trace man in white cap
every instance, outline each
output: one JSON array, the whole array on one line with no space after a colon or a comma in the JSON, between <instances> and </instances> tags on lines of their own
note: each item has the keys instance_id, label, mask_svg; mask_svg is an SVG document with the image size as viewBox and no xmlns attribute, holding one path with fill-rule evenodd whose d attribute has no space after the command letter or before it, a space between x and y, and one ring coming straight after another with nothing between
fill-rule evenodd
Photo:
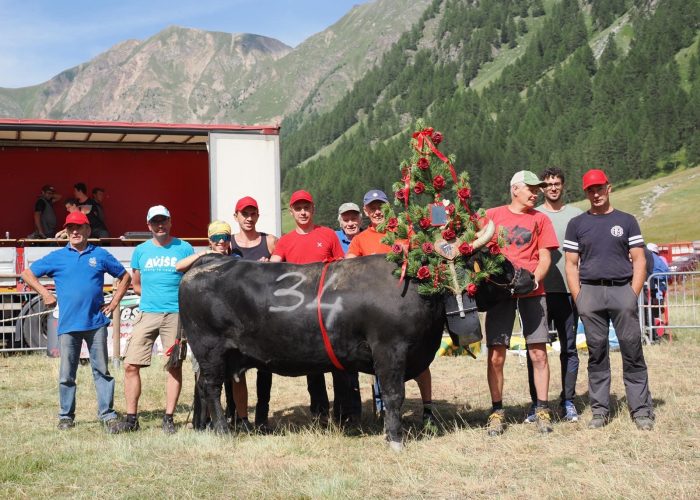
<instances>
[{"instance_id":1,"label":"man in white cap","mask_svg":"<svg viewBox=\"0 0 700 500\"><path fill-rule=\"evenodd\" d=\"M550 249L557 249L559 245L552 223L546 215L534 209L540 190L547 184L530 171L522 170L513 175L510 182L510 204L488 209L485 215L506 232L506 246L501 250L515 267L534 273L536 288L526 295L509 297L499 301L486 313L485 326L488 351L487 378L492 400L492 411L488 420L487 432L491 437L503 434L505 414L502 403L504 380L503 369L515 319L516 307L520 314L524 336L533 368L533 379L536 392L535 422L540 433L552 432L551 417L548 406L549 370L546 348L548 339L547 310L543 281L551 262Z\"/></svg>"},{"instance_id":2,"label":"man in white cap","mask_svg":"<svg viewBox=\"0 0 700 500\"><path fill-rule=\"evenodd\" d=\"M137 414L138 402L141 392L140 368L151 365L151 354L155 340L160 335L164 353L168 351L175 342L177 335L179 306L178 301L179 284L183 274L176 270L176 262L193 254L194 250L190 244L170 235L172 224L170 213L167 208L160 204L149 208L146 220L153 237L135 248L131 261L134 291L141 296L140 306L141 316L134 325L132 335L124 353L125 369L125 394L127 415L121 426L123 431L135 431L139 429ZM167 434L176 433L173 418L181 387L182 379L181 366L168 369L166 384L166 406L162 426L163 431Z\"/></svg>"},{"instance_id":3,"label":"man in white cap","mask_svg":"<svg viewBox=\"0 0 700 500\"><path fill-rule=\"evenodd\" d=\"M350 244L353 238L361 232L361 217L360 210L357 204L350 202L341 204L338 210L338 221L341 228L335 231L341 244L344 253L347 253Z\"/></svg>"},{"instance_id":4,"label":"man in white cap","mask_svg":"<svg viewBox=\"0 0 700 500\"><path fill-rule=\"evenodd\" d=\"M651 317L652 322L650 326L660 326L660 316L665 293L667 289L667 276L660 273L669 273L669 267L665 259L659 255L659 248L657 244L649 242L646 246L648 251L645 255L647 259L647 278L653 274L655 275L650 282L650 290L646 290L646 281L644 289L645 293L645 304L650 305ZM652 332L658 335L660 332L663 337L663 329ZM645 315L645 323L649 318Z\"/></svg>"}]
</instances>

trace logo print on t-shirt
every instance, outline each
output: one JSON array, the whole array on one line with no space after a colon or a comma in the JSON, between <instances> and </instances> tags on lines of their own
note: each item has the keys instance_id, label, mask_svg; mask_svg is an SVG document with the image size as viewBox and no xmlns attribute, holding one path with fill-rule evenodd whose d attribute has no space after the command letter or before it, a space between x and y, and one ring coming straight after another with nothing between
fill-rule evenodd
<instances>
[{"instance_id":1,"label":"logo print on t-shirt","mask_svg":"<svg viewBox=\"0 0 700 500\"><path fill-rule=\"evenodd\" d=\"M624 232L622 227L618 225L614 226L613 226L610 231L613 236L617 237L621 237L623 235L623 231Z\"/></svg>"},{"instance_id":2,"label":"logo print on t-shirt","mask_svg":"<svg viewBox=\"0 0 700 500\"><path fill-rule=\"evenodd\" d=\"M323 247L323 243L321 241L317 241L317 246L318 248L322 248Z\"/></svg>"},{"instance_id":3,"label":"logo print on t-shirt","mask_svg":"<svg viewBox=\"0 0 700 500\"><path fill-rule=\"evenodd\" d=\"M516 227L508 228L508 232L507 239L508 244L515 244L516 247L522 247L526 245L531 242L532 238L532 232L528 228L524 228L516 225Z\"/></svg>"},{"instance_id":4,"label":"logo print on t-shirt","mask_svg":"<svg viewBox=\"0 0 700 500\"><path fill-rule=\"evenodd\" d=\"M91 267L96 267L97 263L97 261L95 257L90 257L92 258L89 258L88 262Z\"/></svg>"}]
</instances>

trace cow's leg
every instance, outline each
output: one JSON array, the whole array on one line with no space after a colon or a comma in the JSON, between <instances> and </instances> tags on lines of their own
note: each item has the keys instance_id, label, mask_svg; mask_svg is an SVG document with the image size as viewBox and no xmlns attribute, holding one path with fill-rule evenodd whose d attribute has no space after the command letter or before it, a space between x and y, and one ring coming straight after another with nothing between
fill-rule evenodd
<instances>
[{"instance_id":1,"label":"cow's leg","mask_svg":"<svg viewBox=\"0 0 700 500\"><path fill-rule=\"evenodd\" d=\"M212 424L212 428L215 432L223 434L229 432L229 428L225 412L221 404L222 383L214 381L207 380L201 377L204 394Z\"/></svg>"},{"instance_id":2,"label":"cow's leg","mask_svg":"<svg viewBox=\"0 0 700 500\"><path fill-rule=\"evenodd\" d=\"M193 412L192 425L195 430L205 430L208 423L206 400L204 396L204 388L200 383L201 377L197 374L195 377L195 383L193 401L193 407L192 414Z\"/></svg>"},{"instance_id":3,"label":"cow's leg","mask_svg":"<svg viewBox=\"0 0 700 500\"><path fill-rule=\"evenodd\" d=\"M405 370L405 357L400 362L395 353L393 353L384 360L378 362L377 358L384 358L378 355L375 359L375 371L381 385L385 412L384 417L384 421L387 440L392 450L397 451L401 451L403 447L402 440L401 420L400 415L405 396L404 374Z\"/></svg>"}]
</instances>

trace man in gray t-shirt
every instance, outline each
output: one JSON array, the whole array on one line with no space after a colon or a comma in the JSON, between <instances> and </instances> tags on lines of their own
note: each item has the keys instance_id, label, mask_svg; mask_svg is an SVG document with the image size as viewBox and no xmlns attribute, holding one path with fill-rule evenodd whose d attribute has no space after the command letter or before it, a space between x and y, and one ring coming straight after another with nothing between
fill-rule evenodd
<instances>
[{"instance_id":1,"label":"man in gray t-shirt","mask_svg":"<svg viewBox=\"0 0 700 500\"><path fill-rule=\"evenodd\" d=\"M547 184L542 190L544 194L544 203L535 209L547 215L551 220L560 245L558 249L551 250L552 263L544 280L549 324L553 322L558 333L560 344L561 382L562 386L561 403L564 419L571 422L578 422L578 414L573 401L575 393L579 361L576 345L576 334L578 319L577 311L568 289L565 271L565 260L562 250L566 228L572 218L582 213L580 209L564 204L564 190L565 174L560 168L551 167L544 170L540 176ZM528 375L532 404L525 420L526 424L535 422L535 408L536 398L531 361L528 356Z\"/></svg>"}]
</instances>

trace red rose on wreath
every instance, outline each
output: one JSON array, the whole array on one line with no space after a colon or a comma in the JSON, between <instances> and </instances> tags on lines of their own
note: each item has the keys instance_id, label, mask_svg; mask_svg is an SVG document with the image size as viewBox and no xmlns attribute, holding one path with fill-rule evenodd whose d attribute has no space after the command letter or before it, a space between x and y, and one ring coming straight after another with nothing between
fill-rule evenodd
<instances>
[{"instance_id":1,"label":"red rose on wreath","mask_svg":"<svg viewBox=\"0 0 700 500\"><path fill-rule=\"evenodd\" d=\"M480 215L479 217L478 213L473 213L471 214L470 214L469 218L472 222L477 223L480 219Z\"/></svg>"},{"instance_id":2,"label":"red rose on wreath","mask_svg":"<svg viewBox=\"0 0 700 500\"><path fill-rule=\"evenodd\" d=\"M447 213L450 215L454 214L455 208L454 204L449 204L451 205L447 205L446 209L445 207Z\"/></svg>"},{"instance_id":3,"label":"red rose on wreath","mask_svg":"<svg viewBox=\"0 0 700 500\"><path fill-rule=\"evenodd\" d=\"M432 183L434 188L438 190L442 190L445 186L445 180L443 176L439 175L438 175L433 178L433 179Z\"/></svg>"},{"instance_id":4,"label":"red rose on wreath","mask_svg":"<svg viewBox=\"0 0 700 500\"><path fill-rule=\"evenodd\" d=\"M430 228L431 224L430 219L423 217L425 218L421 218L419 222L419 226L424 230L426 230Z\"/></svg>"},{"instance_id":5,"label":"red rose on wreath","mask_svg":"<svg viewBox=\"0 0 700 500\"><path fill-rule=\"evenodd\" d=\"M500 247L496 244L492 245L491 245L489 249L491 255L497 255L501 253L501 251Z\"/></svg>"},{"instance_id":6,"label":"red rose on wreath","mask_svg":"<svg viewBox=\"0 0 700 500\"><path fill-rule=\"evenodd\" d=\"M442 236L444 240L449 241L455 238L456 234L454 230L450 229L447 229L442 232Z\"/></svg>"},{"instance_id":7,"label":"red rose on wreath","mask_svg":"<svg viewBox=\"0 0 700 500\"><path fill-rule=\"evenodd\" d=\"M436 132L433 133L431 138L433 143L436 145L438 145L442 142L443 138L443 137L442 133L436 131Z\"/></svg>"},{"instance_id":8,"label":"red rose on wreath","mask_svg":"<svg viewBox=\"0 0 700 500\"><path fill-rule=\"evenodd\" d=\"M418 182L415 183L414 188L413 190L415 194L419 195L425 191L425 186L423 182L418 181Z\"/></svg>"},{"instance_id":9,"label":"red rose on wreath","mask_svg":"<svg viewBox=\"0 0 700 500\"><path fill-rule=\"evenodd\" d=\"M434 248L433 244L429 242L426 242L422 244L422 250L425 254L429 255L433 253L434 252Z\"/></svg>"},{"instance_id":10,"label":"red rose on wreath","mask_svg":"<svg viewBox=\"0 0 700 500\"><path fill-rule=\"evenodd\" d=\"M430 165L429 161L426 157L421 157L418 161L417 165L419 169L424 170L428 169Z\"/></svg>"},{"instance_id":11,"label":"red rose on wreath","mask_svg":"<svg viewBox=\"0 0 700 500\"><path fill-rule=\"evenodd\" d=\"M397 229L398 225L398 219L395 217L393 217L388 220L387 225L387 230L393 232Z\"/></svg>"},{"instance_id":12,"label":"red rose on wreath","mask_svg":"<svg viewBox=\"0 0 700 500\"><path fill-rule=\"evenodd\" d=\"M471 190L468 188L462 188L457 191L457 195L460 200L465 200L470 198L471 196Z\"/></svg>"},{"instance_id":13,"label":"red rose on wreath","mask_svg":"<svg viewBox=\"0 0 700 500\"><path fill-rule=\"evenodd\" d=\"M469 244L470 243L464 242L458 248L461 254L464 255L469 255L474 252L473 251L473 247Z\"/></svg>"},{"instance_id":14,"label":"red rose on wreath","mask_svg":"<svg viewBox=\"0 0 700 500\"><path fill-rule=\"evenodd\" d=\"M467 293L470 297L474 297L476 294L478 289L476 285L474 283L470 283L467 287Z\"/></svg>"},{"instance_id":15,"label":"red rose on wreath","mask_svg":"<svg viewBox=\"0 0 700 500\"><path fill-rule=\"evenodd\" d=\"M422 280L425 279L429 278L431 274L429 269L427 266L423 266L418 269L416 276L417 278Z\"/></svg>"},{"instance_id":16,"label":"red rose on wreath","mask_svg":"<svg viewBox=\"0 0 700 500\"><path fill-rule=\"evenodd\" d=\"M400 201L404 201L406 199L405 194L406 196L405 189L399 189L399 190L395 192L395 198Z\"/></svg>"},{"instance_id":17,"label":"red rose on wreath","mask_svg":"<svg viewBox=\"0 0 700 500\"><path fill-rule=\"evenodd\" d=\"M399 244L397 243L393 243L391 251L394 253L399 255L403 253L403 247Z\"/></svg>"}]
</instances>

